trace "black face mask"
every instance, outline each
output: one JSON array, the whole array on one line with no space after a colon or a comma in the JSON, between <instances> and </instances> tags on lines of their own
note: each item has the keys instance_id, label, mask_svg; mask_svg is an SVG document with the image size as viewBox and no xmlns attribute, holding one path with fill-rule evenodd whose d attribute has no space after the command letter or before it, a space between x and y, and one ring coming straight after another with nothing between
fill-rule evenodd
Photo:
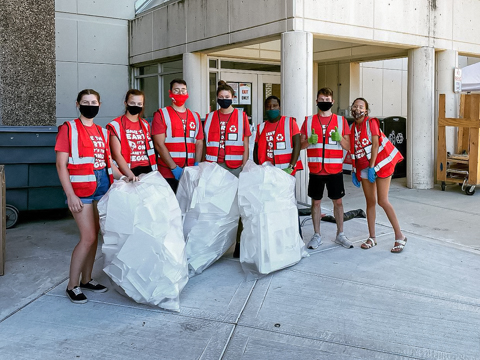
<instances>
[{"instance_id":1,"label":"black face mask","mask_svg":"<svg viewBox=\"0 0 480 360\"><path fill-rule=\"evenodd\" d=\"M127 105L127 110L131 115L135 115L140 114L143 108L138 106L135 106Z\"/></svg>"},{"instance_id":2,"label":"black face mask","mask_svg":"<svg viewBox=\"0 0 480 360\"><path fill-rule=\"evenodd\" d=\"M226 109L231 106L233 100L231 99L217 99L217 102L221 108Z\"/></svg>"},{"instance_id":3,"label":"black face mask","mask_svg":"<svg viewBox=\"0 0 480 360\"><path fill-rule=\"evenodd\" d=\"M92 119L98 114L99 110L99 106L81 105L79 107L80 112L84 117L88 119Z\"/></svg>"},{"instance_id":4,"label":"black face mask","mask_svg":"<svg viewBox=\"0 0 480 360\"><path fill-rule=\"evenodd\" d=\"M317 102L317 104L318 108L322 111L327 111L331 109L333 105L333 102Z\"/></svg>"}]
</instances>

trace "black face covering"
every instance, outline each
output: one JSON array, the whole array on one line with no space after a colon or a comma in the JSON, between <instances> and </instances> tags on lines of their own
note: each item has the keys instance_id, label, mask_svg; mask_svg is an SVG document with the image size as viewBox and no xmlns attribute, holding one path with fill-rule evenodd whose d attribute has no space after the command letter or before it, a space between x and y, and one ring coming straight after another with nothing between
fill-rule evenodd
<instances>
[{"instance_id":1,"label":"black face covering","mask_svg":"<svg viewBox=\"0 0 480 360\"><path fill-rule=\"evenodd\" d=\"M98 114L99 110L99 106L81 105L79 107L80 112L84 117L88 119L92 119Z\"/></svg>"},{"instance_id":2,"label":"black face covering","mask_svg":"<svg viewBox=\"0 0 480 360\"><path fill-rule=\"evenodd\" d=\"M131 115L135 115L140 114L143 108L138 106L135 106L127 105L127 110Z\"/></svg>"},{"instance_id":3,"label":"black face covering","mask_svg":"<svg viewBox=\"0 0 480 360\"><path fill-rule=\"evenodd\" d=\"M333 102L317 102L317 104L318 108L322 111L326 111L330 110L333 105Z\"/></svg>"},{"instance_id":4,"label":"black face covering","mask_svg":"<svg viewBox=\"0 0 480 360\"><path fill-rule=\"evenodd\" d=\"M221 108L225 109L229 107L232 103L233 100L231 99L217 99L217 102Z\"/></svg>"}]
</instances>

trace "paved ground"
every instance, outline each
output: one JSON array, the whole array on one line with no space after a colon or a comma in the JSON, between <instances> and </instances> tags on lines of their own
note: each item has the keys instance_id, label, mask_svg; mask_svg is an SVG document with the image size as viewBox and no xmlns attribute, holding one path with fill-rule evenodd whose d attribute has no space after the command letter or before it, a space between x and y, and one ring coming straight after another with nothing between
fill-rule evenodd
<instances>
[{"instance_id":1,"label":"paved ground","mask_svg":"<svg viewBox=\"0 0 480 360\"><path fill-rule=\"evenodd\" d=\"M255 281L246 281L239 262L227 256L200 275L191 279L181 295L181 313L173 313L136 303L111 290L103 294L88 294L89 303L75 306L64 295L70 254L77 240L76 226L70 217L54 218L36 215L36 219L22 222L7 231L7 252L6 275L0 278L0 359L344 359L480 359L480 238L480 195L466 196L454 185L443 192L438 189L420 191L407 189L403 180L395 180L389 195L409 242L403 254L390 254L394 236L381 209L377 211L377 247L367 251L359 249L359 243L367 237L366 219L354 219L345 223L345 232L356 245L355 249L344 249L331 242L335 232L335 224L322 223L323 245L295 266ZM345 210L365 207L362 192L353 187L346 178ZM98 259L94 273L99 281L109 282L101 270L102 259ZM311 222L307 222L303 229L306 238L312 235ZM322 204L327 214L331 209L331 201Z\"/></svg>"}]
</instances>

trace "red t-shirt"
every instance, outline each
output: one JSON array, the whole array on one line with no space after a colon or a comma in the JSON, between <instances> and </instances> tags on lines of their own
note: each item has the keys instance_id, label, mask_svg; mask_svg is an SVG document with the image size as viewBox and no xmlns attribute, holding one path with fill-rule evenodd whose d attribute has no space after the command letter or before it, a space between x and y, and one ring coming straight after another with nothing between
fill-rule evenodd
<instances>
[{"instance_id":1,"label":"red t-shirt","mask_svg":"<svg viewBox=\"0 0 480 360\"><path fill-rule=\"evenodd\" d=\"M320 117L318 114L314 115L318 118L322 127L323 132L323 134L328 127L331 117L333 121L333 116ZM344 117L342 117L343 119L343 132L342 137L346 136L345 135L349 136L350 134L350 129L348 123ZM307 121L304 121L301 130L302 135L306 136L308 139L307 125ZM331 175L325 170L323 166L321 171L317 173L314 174L316 175ZM327 134L324 141L328 141L328 135ZM322 135L318 134L319 138Z\"/></svg>"},{"instance_id":2,"label":"red t-shirt","mask_svg":"<svg viewBox=\"0 0 480 360\"><path fill-rule=\"evenodd\" d=\"M166 134L166 126L164 118L163 120L163 115L160 111L156 111L153 118L152 125L152 135ZM169 168L158 163L158 169L164 178L174 178L173 174ZM187 116L187 111L181 112L176 111L176 113L182 122L184 127L184 131L185 131ZM203 128L201 124L200 124L198 133L195 140L203 140L204 138ZM178 119L172 118L171 121L175 121Z\"/></svg>"},{"instance_id":3,"label":"red t-shirt","mask_svg":"<svg viewBox=\"0 0 480 360\"><path fill-rule=\"evenodd\" d=\"M95 125L90 126L84 126L84 127L91 139L94 147L94 159L95 157L94 168L96 170L100 170L106 167L105 150L105 144L101 135ZM61 125L59 129L56 139L55 151L69 153L71 148L69 136L68 129L67 125Z\"/></svg>"},{"instance_id":4,"label":"red t-shirt","mask_svg":"<svg viewBox=\"0 0 480 360\"><path fill-rule=\"evenodd\" d=\"M360 140L360 134L362 130L365 125L365 120L360 124L355 124L355 144L354 148L355 154L355 166L357 173L364 169L370 167L370 161L367 159L365 151L361 145ZM379 125L377 121L370 121L370 128L372 136L380 136L380 132Z\"/></svg>"},{"instance_id":5,"label":"red t-shirt","mask_svg":"<svg viewBox=\"0 0 480 360\"><path fill-rule=\"evenodd\" d=\"M130 160L130 168L135 168L141 166L150 166L150 164L146 150L146 142L145 135L141 127L140 121L133 122L129 120L125 115L121 119L131 151ZM115 134L111 130L110 134ZM124 159L127 161L129 159Z\"/></svg>"},{"instance_id":6,"label":"red t-shirt","mask_svg":"<svg viewBox=\"0 0 480 360\"><path fill-rule=\"evenodd\" d=\"M225 163L225 146L226 126L230 117L233 113L228 114L224 114L219 111L217 113L219 117L220 127L220 133L219 152L218 156L217 163ZM248 118L245 112L241 112L243 113L243 121L244 137L248 137L251 136L251 133L248 121Z\"/></svg>"},{"instance_id":7,"label":"red t-shirt","mask_svg":"<svg viewBox=\"0 0 480 360\"><path fill-rule=\"evenodd\" d=\"M274 147L274 136L278 125L280 121L274 122L266 121L265 126L261 135L257 130L255 142L257 143L257 152L259 163L262 164L267 161L268 161L274 164L274 157L273 153ZM292 129L291 134L292 137L300 133L300 131L296 122L297 121L293 121Z\"/></svg>"}]
</instances>

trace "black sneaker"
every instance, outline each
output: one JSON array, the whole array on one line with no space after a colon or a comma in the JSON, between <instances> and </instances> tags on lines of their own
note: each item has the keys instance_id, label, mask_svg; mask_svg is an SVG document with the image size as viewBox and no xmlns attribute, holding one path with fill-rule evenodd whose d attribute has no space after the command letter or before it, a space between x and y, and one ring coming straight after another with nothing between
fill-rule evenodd
<instances>
[{"instance_id":1,"label":"black sneaker","mask_svg":"<svg viewBox=\"0 0 480 360\"><path fill-rule=\"evenodd\" d=\"M93 279L88 282L89 283L84 284L80 282L80 288L87 290L100 293L106 292L108 289L108 288L100 284L94 280Z\"/></svg>"},{"instance_id":2,"label":"black sneaker","mask_svg":"<svg viewBox=\"0 0 480 360\"><path fill-rule=\"evenodd\" d=\"M77 286L75 286L72 290L66 289L66 293L68 297L72 303L81 304L85 303L87 302L87 298L83 293L81 289Z\"/></svg>"}]
</instances>

